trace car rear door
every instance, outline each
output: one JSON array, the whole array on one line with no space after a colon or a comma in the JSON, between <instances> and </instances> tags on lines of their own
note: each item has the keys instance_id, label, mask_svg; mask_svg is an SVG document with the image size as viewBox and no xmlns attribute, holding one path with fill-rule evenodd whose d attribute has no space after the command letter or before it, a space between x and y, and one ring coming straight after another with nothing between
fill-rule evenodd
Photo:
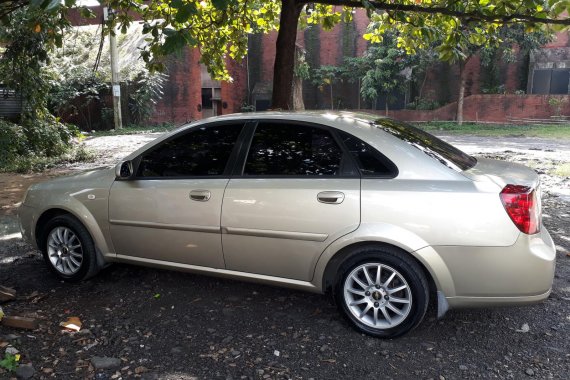
<instances>
[{"instance_id":1,"label":"car rear door","mask_svg":"<svg viewBox=\"0 0 570 380\"><path fill-rule=\"evenodd\" d=\"M116 253L124 258L149 262L153 260L218 268L224 268L220 234L220 219L223 196L234 161L235 145L245 123L225 123L195 127L179 134L144 153L133 162L137 165L135 179L114 182L110 190L109 213L111 234Z\"/></svg>"},{"instance_id":2,"label":"car rear door","mask_svg":"<svg viewBox=\"0 0 570 380\"><path fill-rule=\"evenodd\" d=\"M360 222L360 178L353 161L343 149L342 144L331 129L317 125L273 120L251 125L251 142L249 148L243 151L241 159L243 166L239 168L228 184L224 197L221 220L223 249L227 269L304 281L310 281L315 265L320 255L331 242L357 228Z\"/></svg>"}]
</instances>

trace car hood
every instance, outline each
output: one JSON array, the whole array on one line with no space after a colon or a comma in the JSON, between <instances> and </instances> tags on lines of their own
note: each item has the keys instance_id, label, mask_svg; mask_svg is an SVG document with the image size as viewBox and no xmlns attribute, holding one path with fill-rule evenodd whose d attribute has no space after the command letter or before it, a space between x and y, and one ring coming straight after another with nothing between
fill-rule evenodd
<instances>
[{"instance_id":1,"label":"car hood","mask_svg":"<svg viewBox=\"0 0 570 380\"><path fill-rule=\"evenodd\" d=\"M492 181L502 188L508 184L529 186L536 189L539 183L539 177L537 173L530 168L523 165L498 160L483 158L477 158L477 165L461 173L474 181Z\"/></svg>"},{"instance_id":2,"label":"car hood","mask_svg":"<svg viewBox=\"0 0 570 380\"><path fill-rule=\"evenodd\" d=\"M79 173L72 175L60 177L32 185L27 192L23 204L30 206L36 206L44 204L52 204L49 201L58 196L72 196L76 193L89 190L99 190L106 194L115 179L115 172L113 168L103 168Z\"/></svg>"},{"instance_id":3,"label":"car hood","mask_svg":"<svg viewBox=\"0 0 570 380\"><path fill-rule=\"evenodd\" d=\"M109 188L115 178L115 172L114 168L104 167L96 169L56 178L34 185L33 188L37 188L48 189L53 187L60 188L63 186L73 188L89 186L99 188L108 183Z\"/></svg>"}]
</instances>

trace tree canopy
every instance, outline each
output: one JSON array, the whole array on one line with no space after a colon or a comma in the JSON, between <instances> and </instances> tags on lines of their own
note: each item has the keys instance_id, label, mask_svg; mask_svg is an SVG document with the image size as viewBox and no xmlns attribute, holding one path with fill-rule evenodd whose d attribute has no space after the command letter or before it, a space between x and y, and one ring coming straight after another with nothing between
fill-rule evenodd
<instances>
[{"instance_id":1,"label":"tree canopy","mask_svg":"<svg viewBox=\"0 0 570 380\"><path fill-rule=\"evenodd\" d=\"M506 24L522 24L528 30L548 27L558 29L570 25L570 19L563 13L570 10L570 0L336 0L307 1L303 0L284 0L273 2L258 0L109 0L104 3L117 11L110 23L118 25L123 31L136 19L142 20L148 45L142 52L143 59L153 68L160 68L160 58L187 46L200 48L203 61L215 79L232 80L225 64L228 58L239 60L247 53L247 34L278 30L273 92L273 108L291 108L295 40L298 25L321 23L325 29L351 19L354 8L365 8L372 23L364 37L373 43L381 41L387 31L397 35L397 47L411 53L440 41L437 50L441 59L450 62L464 60L468 45L492 46L501 44L500 28ZM76 6L76 0L66 0L62 3L58 0L0 0L0 17L4 26L10 26L12 11L22 7L34 8L65 16L67 10ZM52 27L50 36L57 43L61 28ZM38 22L29 26L41 30L42 24ZM65 26L65 17L62 17L61 27Z\"/></svg>"}]
</instances>

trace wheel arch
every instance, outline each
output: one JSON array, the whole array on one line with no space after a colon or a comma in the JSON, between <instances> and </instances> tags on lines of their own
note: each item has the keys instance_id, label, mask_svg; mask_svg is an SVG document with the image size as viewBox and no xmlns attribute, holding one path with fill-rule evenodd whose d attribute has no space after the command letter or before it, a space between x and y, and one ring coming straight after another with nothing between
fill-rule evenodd
<instances>
[{"instance_id":1,"label":"wheel arch","mask_svg":"<svg viewBox=\"0 0 570 380\"><path fill-rule=\"evenodd\" d=\"M46 231L44 231L47 222L55 217L62 215L71 215L75 217L72 213L67 210L60 208L52 208L44 211L39 217L35 225L34 233L35 239L38 249L42 250L44 249L43 244L44 246L43 238Z\"/></svg>"},{"instance_id":2,"label":"wheel arch","mask_svg":"<svg viewBox=\"0 0 570 380\"><path fill-rule=\"evenodd\" d=\"M347 245L336 252L328 262L323 273L322 280L322 289L324 293L331 293L334 288L336 279L340 269L343 263L357 253L361 248L371 248L375 247L396 249L404 253L418 264L428 282L429 290L430 302L436 300L436 293L438 289L432 273L421 260L406 250L396 245L381 241L362 241Z\"/></svg>"},{"instance_id":3,"label":"wheel arch","mask_svg":"<svg viewBox=\"0 0 570 380\"><path fill-rule=\"evenodd\" d=\"M101 268L108 265L107 261L104 256L103 252L109 252L108 246L100 227L88 211L81 217L65 207L52 207L43 211L38 218L34 228L34 236L38 249L43 250L44 246L43 238L44 238L46 231L44 230L47 223L52 219L58 216L65 215L69 215L76 219L88 232L92 238L97 256L97 263Z\"/></svg>"}]
</instances>

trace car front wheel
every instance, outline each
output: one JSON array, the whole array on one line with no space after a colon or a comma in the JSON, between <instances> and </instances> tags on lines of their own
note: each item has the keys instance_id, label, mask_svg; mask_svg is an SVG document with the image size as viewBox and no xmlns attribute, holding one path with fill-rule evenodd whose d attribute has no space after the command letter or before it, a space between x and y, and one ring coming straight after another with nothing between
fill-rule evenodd
<instances>
[{"instance_id":1,"label":"car front wheel","mask_svg":"<svg viewBox=\"0 0 570 380\"><path fill-rule=\"evenodd\" d=\"M48 266L56 275L65 280L71 282L77 282L92 276L96 274L98 270L96 259L96 253L93 241L88 231L77 219L70 215L61 215L53 218L46 224L42 241L42 254Z\"/></svg>"},{"instance_id":2,"label":"car front wheel","mask_svg":"<svg viewBox=\"0 0 570 380\"><path fill-rule=\"evenodd\" d=\"M354 252L341 268L335 291L336 302L342 312L353 325L360 331L370 335L382 338L392 338L402 335L416 327L422 320L426 312L429 299L429 287L423 271L415 261L405 253L397 249L389 247L368 247Z\"/></svg>"}]
</instances>

